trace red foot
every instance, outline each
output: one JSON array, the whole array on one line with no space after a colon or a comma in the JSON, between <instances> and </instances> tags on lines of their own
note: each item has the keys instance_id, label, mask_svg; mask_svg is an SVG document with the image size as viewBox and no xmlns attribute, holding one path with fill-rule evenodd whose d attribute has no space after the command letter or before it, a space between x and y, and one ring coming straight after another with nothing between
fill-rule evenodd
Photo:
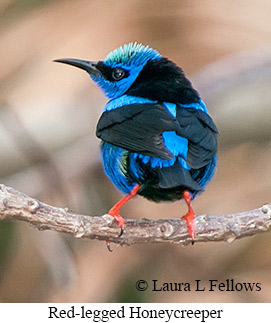
<instances>
[{"instance_id":1,"label":"red foot","mask_svg":"<svg viewBox=\"0 0 271 323\"><path fill-rule=\"evenodd\" d=\"M186 220L187 226L188 227L189 233L192 239L196 238L195 237L194 223L195 213L191 205L191 194L187 190L183 192L183 197L188 207L188 211L182 218Z\"/></svg>"},{"instance_id":2,"label":"red foot","mask_svg":"<svg viewBox=\"0 0 271 323\"><path fill-rule=\"evenodd\" d=\"M139 189L139 185L138 184L134 186L134 187L129 194L125 196L109 210L108 214L114 217L115 220L117 221L118 225L121 229L119 236L119 237L122 236L122 235L124 231L125 220L120 216L119 211L121 207L133 197L136 195ZM109 251L113 251L112 250L110 246L110 242L108 240L106 243Z\"/></svg>"},{"instance_id":3,"label":"red foot","mask_svg":"<svg viewBox=\"0 0 271 323\"><path fill-rule=\"evenodd\" d=\"M108 214L112 216L117 221L118 225L119 226L121 230L119 236L121 236L123 234L125 221L124 218L121 217L117 209L114 209L114 206L113 208L109 210Z\"/></svg>"}]
</instances>

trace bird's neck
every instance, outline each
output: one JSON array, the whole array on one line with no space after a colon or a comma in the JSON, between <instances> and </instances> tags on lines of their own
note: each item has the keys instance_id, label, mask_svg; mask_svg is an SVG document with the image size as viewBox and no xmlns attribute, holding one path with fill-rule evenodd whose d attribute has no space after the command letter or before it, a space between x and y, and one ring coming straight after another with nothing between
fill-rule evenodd
<instances>
[{"instance_id":1,"label":"bird's neck","mask_svg":"<svg viewBox=\"0 0 271 323\"><path fill-rule=\"evenodd\" d=\"M122 96L112 99L107 103L103 111L103 112L117 109L127 105L138 104L142 104L157 103L157 101L155 100L151 100L147 98L132 96L126 95L122 95Z\"/></svg>"},{"instance_id":2,"label":"bird's neck","mask_svg":"<svg viewBox=\"0 0 271 323\"><path fill-rule=\"evenodd\" d=\"M142 70L135 81L127 91L125 94L133 96L141 97L160 102L177 102L183 104L187 104L199 102L200 98L198 92L193 87L190 81L185 76L181 68L180 68L174 63L166 58L153 60L148 62Z\"/></svg>"}]
</instances>

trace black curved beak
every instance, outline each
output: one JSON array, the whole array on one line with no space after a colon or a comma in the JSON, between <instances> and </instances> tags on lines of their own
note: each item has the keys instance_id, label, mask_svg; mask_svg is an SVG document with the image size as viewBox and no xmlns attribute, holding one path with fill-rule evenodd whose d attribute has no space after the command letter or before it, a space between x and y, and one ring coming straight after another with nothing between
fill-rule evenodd
<instances>
[{"instance_id":1,"label":"black curved beak","mask_svg":"<svg viewBox=\"0 0 271 323\"><path fill-rule=\"evenodd\" d=\"M62 59L56 59L52 61L55 62L62 63L74 66L84 70L90 74L95 76L99 74L100 74L100 72L97 68L96 65L98 64L95 62L78 59L64 58Z\"/></svg>"}]
</instances>

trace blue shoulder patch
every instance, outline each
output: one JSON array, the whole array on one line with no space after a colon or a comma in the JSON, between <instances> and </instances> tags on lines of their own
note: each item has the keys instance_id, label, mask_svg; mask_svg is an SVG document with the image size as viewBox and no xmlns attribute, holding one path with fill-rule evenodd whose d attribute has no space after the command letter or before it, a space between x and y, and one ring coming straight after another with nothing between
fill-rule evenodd
<instances>
[{"instance_id":1,"label":"blue shoulder patch","mask_svg":"<svg viewBox=\"0 0 271 323\"><path fill-rule=\"evenodd\" d=\"M193 108L197 110L200 110L206 113L208 113L208 111L206 105L203 100L199 100L199 102L198 103L184 104L180 104L181 107L186 108Z\"/></svg>"},{"instance_id":2,"label":"blue shoulder patch","mask_svg":"<svg viewBox=\"0 0 271 323\"><path fill-rule=\"evenodd\" d=\"M175 118L176 118L176 104L174 103L163 102L163 104L171 115Z\"/></svg>"}]
</instances>

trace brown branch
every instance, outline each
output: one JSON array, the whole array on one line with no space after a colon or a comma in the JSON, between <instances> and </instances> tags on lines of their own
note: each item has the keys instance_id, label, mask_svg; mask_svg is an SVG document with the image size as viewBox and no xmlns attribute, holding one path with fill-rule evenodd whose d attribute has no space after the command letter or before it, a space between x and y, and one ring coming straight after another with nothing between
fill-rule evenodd
<instances>
[{"instance_id":1,"label":"brown branch","mask_svg":"<svg viewBox=\"0 0 271 323\"><path fill-rule=\"evenodd\" d=\"M178 243L186 245L191 242L184 219L169 219L149 220L144 218L137 220L126 219L126 224L123 236L119 237L119 228L111 216L107 215L99 216L89 216L71 213L66 209L54 207L43 203L11 188L4 185L0 185L0 220L11 218L24 221L41 230L51 230L70 234L77 238L83 238L103 240L114 242L123 245L130 245L138 243L156 243L160 242L173 243ZM221 241L231 242L238 239L271 229L271 204L266 204L260 208L246 212L229 215L219 216L201 215L196 217L195 222L196 237L194 242Z\"/></svg>"}]
</instances>

